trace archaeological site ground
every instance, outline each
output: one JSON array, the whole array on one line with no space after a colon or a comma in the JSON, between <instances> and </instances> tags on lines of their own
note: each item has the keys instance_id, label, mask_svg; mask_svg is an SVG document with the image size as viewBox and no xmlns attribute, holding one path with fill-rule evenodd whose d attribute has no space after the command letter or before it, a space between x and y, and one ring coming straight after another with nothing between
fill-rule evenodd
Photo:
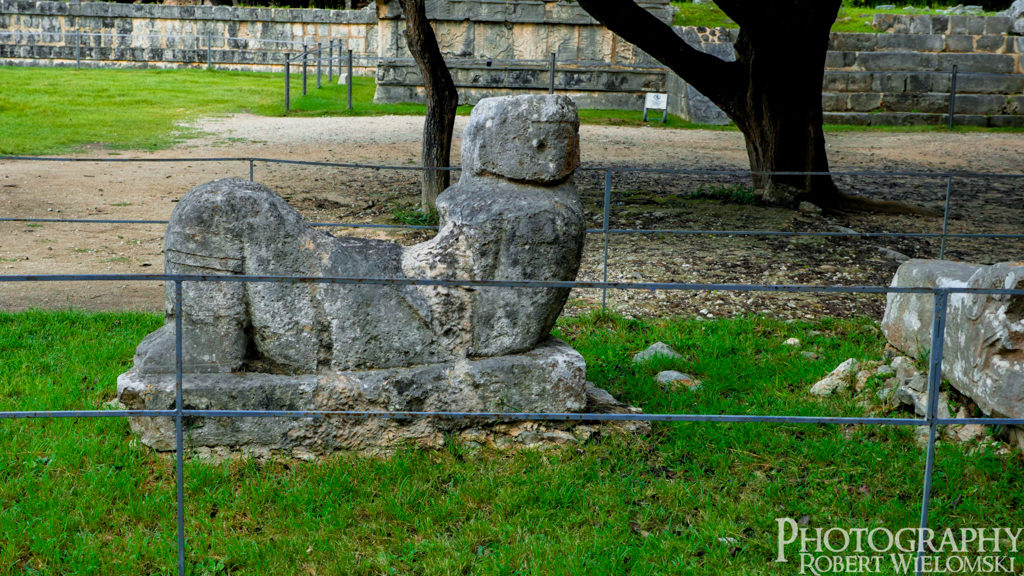
<instances>
[{"instance_id":1,"label":"archaeological site ground","mask_svg":"<svg viewBox=\"0 0 1024 576\"><path fill-rule=\"evenodd\" d=\"M446 1L427 5L461 97L452 146L452 184L430 213L420 208L424 100L418 67L406 51L400 2L357 3L352 9L0 1L0 574L38 574L1017 574L1024 567L1024 201L1024 6L894 8L844 1L829 42L823 87L826 146L833 180L843 193L914 207L911 211L830 210L808 203L769 205L754 187L744 135L691 85L590 18L576 2ZM713 4L652 0L638 3L701 52L731 55L740 26ZM667 121L642 111L647 93L667 94Z\"/></svg>"}]
</instances>

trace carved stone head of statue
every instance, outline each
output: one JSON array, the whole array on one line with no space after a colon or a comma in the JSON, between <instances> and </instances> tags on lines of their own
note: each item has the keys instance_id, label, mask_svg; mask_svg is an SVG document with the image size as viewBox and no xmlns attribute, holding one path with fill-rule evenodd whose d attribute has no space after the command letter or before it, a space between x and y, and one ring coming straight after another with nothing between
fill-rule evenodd
<instances>
[{"instance_id":1,"label":"carved stone head of statue","mask_svg":"<svg viewBox=\"0 0 1024 576\"><path fill-rule=\"evenodd\" d=\"M568 97L560 95L536 95L528 96L488 98L483 100L475 107L462 137L462 164L464 177L497 177L521 183L550 186L559 184L569 179L580 163L579 134L579 122L575 103Z\"/></svg>"}]
</instances>

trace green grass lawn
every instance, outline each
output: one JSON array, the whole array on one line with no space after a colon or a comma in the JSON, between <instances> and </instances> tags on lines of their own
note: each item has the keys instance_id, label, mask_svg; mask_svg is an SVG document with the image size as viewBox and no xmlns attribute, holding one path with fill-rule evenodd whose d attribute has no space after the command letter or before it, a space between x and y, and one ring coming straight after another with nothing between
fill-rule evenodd
<instances>
[{"instance_id":1,"label":"green grass lawn","mask_svg":"<svg viewBox=\"0 0 1024 576\"><path fill-rule=\"evenodd\" d=\"M560 450L508 453L452 447L435 451L404 450L389 459L344 454L316 463L292 461L208 463L188 460L185 469L188 554L191 574L767 574L796 573L796 566L773 564L777 517L805 518L808 527L912 527L918 520L924 455L904 428L742 424L664 424L642 438L609 437ZM173 459L155 455L135 441L123 419L59 420L0 421L0 574L171 574L175 555ZM789 324L763 318L706 321L678 319L644 321L596 314L561 321L556 330L586 356L589 380L649 412L755 414L857 415L862 411L848 395L819 401L806 393L809 385L847 357L878 358L884 341L875 323L862 319ZM162 321L154 315L33 312L0 315L0 410L100 408L115 395L115 377L129 366L135 344ZM931 527L1024 526L1024 460L944 443L938 447ZM684 353L684 359L634 366L629 355L660 339ZM652 378L657 371L671 368L686 371L705 381L697 391L665 390ZM781 343L788 337L798 337L821 358L811 362Z\"/></svg>"},{"instance_id":2,"label":"green grass lawn","mask_svg":"<svg viewBox=\"0 0 1024 576\"><path fill-rule=\"evenodd\" d=\"M0 67L0 155L51 155L103 150L149 150L166 148L198 135L185 125L196 117L244 112L272 116L284 115L282 74L195 70L119 70L11 67ZM347 111L347 87L331 84L317 90L313 79L306 97L301 96L301 78L292 76L292 116L422 115L425 107L416 103L374 104L375 80L357 76L354 88L354 110ZM693 124L670 114L666 124L655 121L643 122L641 111L582 109L579 115L583 123L628 126L646 125L661 128L736 130L735 126L712 126ZM947 130L942 127L862 127L826 126L828 132L854 130L893 131L924 131ZM1003 130L957 126L956 131ZM458 112L467 115L471 108L463 105Z\"/></svg>"},{"instance_id":3,"label":"green grass lawn","mask_svg":"<svg viewBox=\"0 0 1024 576\"><path fill-rule=\"evenodd\" d=\"M672 5L677 8L673 24L683 26L693 26L738 28L737 24L726 16L715 4L709 3L697 4L687 1L673 1ZM896 13L900 14L905 13L901 8L905 5L913 5L900 2L892 2L898 8L881 10L869 7L853 6L845 0L835 23L832 28L832 32L847 33L876 33L877 31L870 25L875 14ZM921 14L938 13L942 6L931 8L921 8L913 14Z\"/></svg>"},{"instance_id":4,"label":"green grass lawn","mask_svg":"<svg viewBox=\"0 0 1024 576\"><path fill-rule=\"evenodd\" d=\"M15 155L63 154L91 150L162 149L197 135L181 125L200 116L245 112L271 116L284 116L284 74L196 70L119 70L12 67L0 67L0 154ZM347 87L325 82L322 89L315 89L315 77L310 78L307 97L301 96L301 75L292 75L292 116L423 115L426 109L421 103L377 104L372 102L375 89L375 79L356 77L354 87L354 110L347 111ZM583 110L580 115L583 122L622 125L642 125L641 111ZM673 116L666 127L697 127ZM467 115L472 107L462 106L459 113Z\"/></svg>"}]
</instances>

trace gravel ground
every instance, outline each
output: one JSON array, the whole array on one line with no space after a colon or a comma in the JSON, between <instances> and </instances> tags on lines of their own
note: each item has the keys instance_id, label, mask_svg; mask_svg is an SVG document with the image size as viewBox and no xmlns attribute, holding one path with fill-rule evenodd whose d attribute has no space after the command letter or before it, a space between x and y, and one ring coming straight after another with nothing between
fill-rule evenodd
<instances>
[{"instance_id":1,"label":"gravel ground","mask_svg":"<svg viewBox=\"0 0 1024 576\"><path fill-rule=\"evenodd\" d=\"M843 227L860 231L939 232L941 218L863 214L826 218L819 215L698 197L746 185L744 177L624 172L626 167L740 170L747 167L743 138L736 132L600 126L581 127L584 166L614 167L611 225L615 228L817 231L833 231ZM866 285L888 284L898 263L891 250L913 257L936 257L940 247L937 239L864 240L823 238L678 236L661 234L611 236L608 280ZM0 161L0 209L6 216L166 220L177 199L199 183L225 176L248 177L248 164L241 162L108 163ZM79 158L163 158L256 157L411 166L419 160L421 117L275 118L237 115L203 120L197 126L208 135L175 148L151 153L92 150ZM143 225L0 223L0 271L4 274L101 273L161 273L163 226ZM833 170L1020 172L1024 136L1004 133L903 133L843 132L828 138ZM417 176L414 171L332 168L257 163L254 174L314 221L392 222L396 212L416 204ZM862 314L880 317L884 298L871 297L746 293L610 291L609 306L628 315L698 314L712 318L754 312L790 317ZM163 293L159 283L116 283L0 284L0 309L61 308L161 310ZM958 178L953 182L951 232L1024 233L1024 180ZM867 196L940 207L946 192L946 177L904 178L877 175L838 178L842 189ZM1020 240L949 240L946 251L950 258L983 262L1021 260ZM577 179L593 227L600 227L603 173L582 171ZM590 235L580 279L602 279L603 236ZM569 305L570 314L600 305L601 294L577 290ZM428 237L420 232L366 232L409 244ZM466 119L460 117L455 131L460 132Z\"/></svg>"}]
</instances>

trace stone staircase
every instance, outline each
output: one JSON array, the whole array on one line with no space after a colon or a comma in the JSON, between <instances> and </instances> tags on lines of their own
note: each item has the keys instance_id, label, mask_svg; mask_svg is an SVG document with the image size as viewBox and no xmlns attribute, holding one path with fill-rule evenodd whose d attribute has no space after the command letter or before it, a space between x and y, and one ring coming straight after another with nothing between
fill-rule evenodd
<instances>
[{"instance_id":1,"label":"stone staircase","mask_svg":"<svg viewBox=\"0 0 1024 576\"><path fill-rule=\"evenodd\" d=\"M827 123L866 125L930 125L947 123L949 118L953 67L957 67L955 114L955 124L993 127L1024 126L1024 76L1021 69L1021 54L1024 50L1024 37L995 34L934 34L889 33L885 34L834 34L830 51L826 60L826 72L823 87L823 103ZM983 31L985 18L977 18Z\"/></svg>"}]
</instances>

